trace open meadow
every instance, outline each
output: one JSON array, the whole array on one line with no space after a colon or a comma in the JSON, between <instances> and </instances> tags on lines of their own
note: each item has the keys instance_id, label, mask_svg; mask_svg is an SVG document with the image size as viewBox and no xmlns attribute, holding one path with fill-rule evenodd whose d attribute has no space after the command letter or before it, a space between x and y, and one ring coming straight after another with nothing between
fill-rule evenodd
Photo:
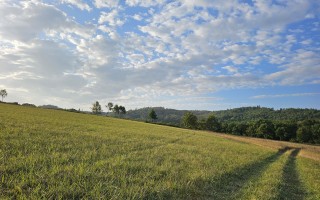
<instances>
[{"instance_id":1,"label":"open meadow","mask_svg":"<svg viewBox=\"0 0 320 200\"><path fill-rule=\"evenodd\" d=\"M13 198L22 199L118 199L320 199L320 161L299 156L300 148L293 146L283 146L279 149L275 148L269 148L241 141L223 138L209 132L189 130L107 117L4 104L0 104L0 199L9 199Z\"/></svg>"}]
</instances>

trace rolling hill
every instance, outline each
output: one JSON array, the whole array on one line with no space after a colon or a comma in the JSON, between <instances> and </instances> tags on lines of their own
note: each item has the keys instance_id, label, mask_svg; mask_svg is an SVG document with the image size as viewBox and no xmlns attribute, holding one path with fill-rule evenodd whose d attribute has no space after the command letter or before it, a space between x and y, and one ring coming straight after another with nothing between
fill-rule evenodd
<instances>
[{"instance_id":1,"label":"rolling hill","mask_svg":"<svg viewBox=\"0 0 320 200\"><path fill-rule=\"evenodd\" d=\"M226 110L214 111L188 110L179 110L171 109L160 107L149 107L138 109L128 111L125 117L131 119L135 120L144 121L148 120L148 114L152 108L157 114L158 118L157 122L166 124L171 125L180 126L181 119L184 114L189 111L193 113L200 119L207 118L210 114L214 114L220 122L244 122L258 120L273 120L278 121L287 120L298 121L308 119L320 119L320 110L314 109L305 109L291 108L275 110L271 108L257 106L255 107L247 107L235 108Z\"/></svg>"},{"instance_id":2,"label":"rolling hill","mask_svg":"<svg viewBox=\"0 0 320 200\"><path fill-rule=\"evenodd\" d=\"M256 145L242 141L230 140L208 132L189 130L121 119L86 114L4 104L0 104L0 199L132 199L320 199L320 161L299 157L302 146L282 146L278 149Z\"/></svg>"}]
</instances>

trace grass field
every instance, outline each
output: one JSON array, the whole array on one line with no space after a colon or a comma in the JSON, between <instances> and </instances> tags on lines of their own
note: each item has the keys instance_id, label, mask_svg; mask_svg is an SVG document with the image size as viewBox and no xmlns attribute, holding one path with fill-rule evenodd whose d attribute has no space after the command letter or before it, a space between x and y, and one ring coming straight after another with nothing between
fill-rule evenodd
<instances>
[{"instance_id":1,"label":"grass field","mask_svg":"<svg viewBox=\"0 0 320 200\"><path fill-rule=\"evenodd\" d=\"M241 141L226 139L207 132L195 131L131 121L97 116L3 104L0 105L0 199L81 199L231 199L320 199L320 165L319 161L298 156L300 148L285 146L279 149L268 148Z\"/></svg>"}]
</instances>

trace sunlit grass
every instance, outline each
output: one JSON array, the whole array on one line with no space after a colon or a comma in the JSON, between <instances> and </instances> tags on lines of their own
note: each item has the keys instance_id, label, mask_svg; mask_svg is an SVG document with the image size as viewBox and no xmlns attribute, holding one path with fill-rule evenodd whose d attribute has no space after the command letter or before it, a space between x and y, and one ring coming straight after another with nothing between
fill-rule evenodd
<instances>
[{"instance_id":1,"label":"sunlit grass","mask_svg":"<svg viewBox=\"0 0 320 200\"><path fill-rule=\"evenodd\" d=\"M111 118L60 111L31 108L19 106L0 104L0 198L17 198L46 199L50 198L77 199L81 198L90 199L102 198L107 199L252 199L287 199L285 192L300 189L295 197L311 199L319 199L319 177L320 171L319 162L288 155L295 149L280 152L258 146L224 139L205 132L188 130ZM294 172L295 176L289 180L289 175ZM296 184L288 183L290 181Z\"/></svg>"}]
</instances>

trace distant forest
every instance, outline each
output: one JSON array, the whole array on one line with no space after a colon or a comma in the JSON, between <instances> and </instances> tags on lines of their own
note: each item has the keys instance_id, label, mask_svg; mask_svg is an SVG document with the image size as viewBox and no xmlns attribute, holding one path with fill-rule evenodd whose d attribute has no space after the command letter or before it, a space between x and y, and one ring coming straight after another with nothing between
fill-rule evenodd
<instances>
[{"instance_id":1,"label":"distant forest","mask_svg":"<svg viewBox=\"0 0 320 200\"><path fill-rule=\"evenodd\" d=\"M241 135L279 140L305 143L320 144L320 110L314 109L300 109L292 108L276 110L275 109L257 106L255 107L244 107L218 111L195 111L168 109L161 107L150 107L128 111L125 117L129 119L144 121L149 121L148 113L153 109L157 115L156 123L174 126L213 131L237 135ZM193 117L193 122L186 122L186 114L188 119Z\"/></svg>"},{"instance_id":2,"label":"distant forest","mask_svg":"<svg viewBox=\"0 0 320 200\"><path fill-rule=\"evenodd\" d=\"M148 114L152 108L154 109L158 117L157 122L171 125L180 126L183 115L188 112L191 112L198 117L199 120L204 119L213 114L217 118L219 122L237 122L235 123L260 120L291 121L300 121L308 119L320 119L320 110L314 109L302 109L292 108L276 110L269 108L257 106L255 107L244 107L225 110L217 111L181 110L169 109L162 107L149 107L127 111L126 118L142 121L148 120Z\"/></svg>"}]
</instances>

